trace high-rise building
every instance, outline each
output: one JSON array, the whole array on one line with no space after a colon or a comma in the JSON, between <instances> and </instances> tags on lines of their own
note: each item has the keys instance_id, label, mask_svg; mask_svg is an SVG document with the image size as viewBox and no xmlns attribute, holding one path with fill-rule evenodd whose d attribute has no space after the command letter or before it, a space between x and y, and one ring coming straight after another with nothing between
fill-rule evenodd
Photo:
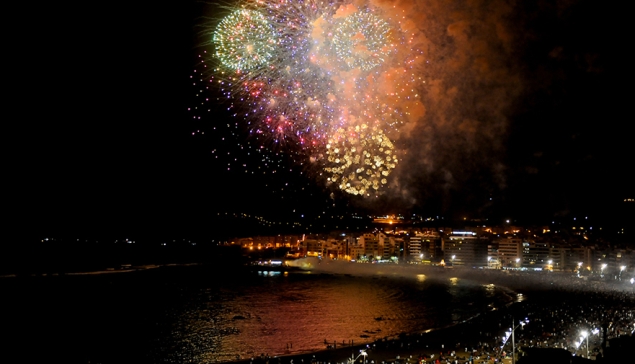
<instances>
[{"instance_id":1,"label":"high-rise building","mask_svg":"<svg viewBox=\"0 0 635 364\"><path fill-rule=\"evenodd\" d=\"M408 255L410 260L421 260L422 248L422 243L423 235L419 233L414 233L416 234L410 237L408 243Z\"/></svg>"},{"instance_id":2,"label":"high-rise building","mask_svg":"<svg viewBox=\"0 0 635 364\"><path fill-rule=\"evenodd\" d=\"M381 259L384 255L384 245L386 244L387 236L383 233L379 232L377 235L370 233L363 234L359 239L359 243L363 248L363 255L369 260L374 260Z\"/></svg>"},{"instance_id":3,"label":"high-rise building","mask_svg":"<svg viewBox=\"0 0 635 364\"><path fill-rule=\"evenodd\" d=\"M521 262L523 258L523 250L522 239L511 237L499 239L494 242L498 244L498 259L502 268L519 268Z\"/></svg>"},{"instance_id":4,"label":"high-rise building","mask_svg":"<svg viewBox=\"0 0 635 364\"><path fill-rule=\"evenodd\" d=\"M422 253L424 254L424 258L429 260L432 262L436 262L440 261L443 256L443 240L438 232L431 230L424 230L422 237Z\"/></svg>"},{"instance_id":5,"label":"high-rise building","mask_svg":"<svg viewBox=\"0 0 635 364\"><path fill-rule=\"evenodd\" d=\"M545 242L527 241L522 242L523 250L521 264L522 262L522 268L526 269L537 270L549 269L548 265L550 260L550 249L549 245Z\"/></svg>"},{"instance_id":6,"label":"high-rise building","mask_svg":"<svg viewBox=\"0 0 635 364\"><path fill-rule=\"evenodd\" d=\"M478 238L475 232L467 231L453 231L444 244L444 260L447 265L457 267L477 268L487 266L487 252L488 238Z\"/></svg>"}]
</instances>

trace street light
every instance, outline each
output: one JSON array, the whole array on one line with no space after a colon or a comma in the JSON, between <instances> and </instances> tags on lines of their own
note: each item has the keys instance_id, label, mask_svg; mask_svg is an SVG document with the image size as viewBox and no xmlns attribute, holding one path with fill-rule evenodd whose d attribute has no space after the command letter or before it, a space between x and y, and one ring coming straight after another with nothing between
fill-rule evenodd
<instances>
[{"instance_id":1,"label":"street light","mask_svg":"<svg viewBox=\"0 0 635 364\"><path fill-rule=\"evenodd\" d=\"M350 362L351 364L355 363L355 362L360 356L364 356L364 364L366 363L366 359L367 353L365 350L360 350L360 354L355 358L353 360L353 357L354 353L351 357Z\"/></svg>"},{"instance_id":2,"label":"street light","mask_svg":"<svg viewBox=\"0 0 635 364\"><path fill-rule=\"evenodd\" d=\"M602 264L601 269L601 277L603 277L603 270L606 268L607 264Z\"/></svg>"},{"instance_id":3,"label":"street light","mask_svg":"<svg viewBox=\"0 0 635 364\"><path fill-rule=\"evenodd\" d=\"M589 349L588 344L588 332L585 330L584 329L581 333L582 337L581 338L581 342L583 338L586 338L586 357L588 360L589 356L588 349Z\"/></svg>"},{"instance_id":4,"label":"street light","mask_svg":"<svg viewBox=\"0 0 635 364\"><path fill-rule=\"evenodd\" d=\"M586 356L587 360L589 357L589 347L588 338L589 334L586 330L582 330L581 333L580 341L575 343L576 345L576 350L580 346L583 340L586 339ZM597 335L600 332L598 328L591 330L591 334Z\"/></svg>"},{"instance_id":5,"label":"street light","mask_svg":"<svg viewBox=\"0 0 635 364\"><path fill-rule=\"evenodd\" d=\"M529 322L528 318L524 318L526 319L519 321L519 324L514 327L514 319L512 319L512 328L511 328L506 332L506 336L505 340L502 345L499 354L503 351L502 350L507 342L510 336L511 336L512 340L512 363L515 364L515 339L514 334L516 329L519 327L523 326Z\"/></svg>"}]
</instances>

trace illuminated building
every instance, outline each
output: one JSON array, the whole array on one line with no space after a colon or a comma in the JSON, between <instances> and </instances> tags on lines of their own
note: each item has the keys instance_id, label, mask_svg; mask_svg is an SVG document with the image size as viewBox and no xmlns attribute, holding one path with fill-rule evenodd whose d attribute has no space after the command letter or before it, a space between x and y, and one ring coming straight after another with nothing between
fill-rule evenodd
<instances>
[{"instance_id":1,"label":"illuminated building","mask_svg":"<svg viewBox=\"0 0 635 364\"><path fill-rule=\"evenodd\" d=\"M347 245L347 240L329 239L324 243L324 256L333 259L344 259L346 255Z\"/></svg>"},{"instance_id":2,"label":"illuminated building","mask_svg":"<svg viewBox=\"0 0 635 364\"><path fill-rule=\"evenodd\" d=\"M608 264L608 257L611 251L610 247L606 246L592 246L588 248L588 252L590 263L587 269L595 273L603 274L607 272L606 267Z\"/></svg>"},{"instance_id":3,"label":"illuminated building","mask_svg":"<svg viewBox=\"0 0 635 364\"><path fill-rule=\"evenodd\" d=\"M540 270L546 269L549 264L550 259L550 248L548 243L542 242L528 241L522 242L523 248L523 252L521 261L523 269Z\"/></svg>"},{"instance_id":4,"label":"illuminated building","mask_svg":"<svg viewBox=\"0 0 635 364\"><path fill-rule=\"evenodd\" d=\"M300 240L300 236L294 235L279 235L274 237L274 245L276 248L280 247L284 247L297 248L299 240Z\"/></svg>"},{"instance_id":5,"label":"illuminated building","mask_svg":"<svg viewBox=\"0 0 635 364\"><path fill-rule=\"evenodd\" d=\"M410 236L408 243L408 255L410 260L415 261L420 261L422 252L422 242L423 236L417 232L414 236Z\"/></svg>"},{"instance_id":6,"label":"illuminated building","mask_svg":"<svg viewBox=\"0 0 635 364\"><path fill-rule=\"evenodd\" d=\"M406 246L405 241L403 238L399 237L390 237L389 240L391 247L393 250L393 254L392 256L396 257L400 260L404 260L406 256Z\"/></svg>"},{"instance_id":7,"label":"illuminated building","mask_svg":"<svg viewBox=\"0 0 635 364\"><path fill-rule=\"evenodd\" d=\"M576 271L580 262L586 262L585 256L586 256L584 247L575 247L565 244L558 244L551 247L549 256L552 261L552 269L555 271Z\"/></svg>"},{"instance_id":8,"label":"illuminated building","mask_svg":"<svg viewBox=\"0 0 635 364\"><path fill-rule=\"evenodd\" d=\"M456 267L474 268L487 266L487 252L488 238L478 238L475 232L467 231L453 231L444 244L444 259L446 264Z\"/></svg>"},{"instance_id":9,"label":"illuminated building","mask_svg":"<svg viewBox=\"0 0 635 364\"><path fill-rule=\"evenodd\" d=\"M610 274L618 279L621 273L632 271L633 263L633 251L622 248L615 248L610 251L607 255L606 263L607 265L606 269L604 273L606 274Z\"/></svg>"},{"instance_id":10,"label":"illuminated building","mask_svg":"<svg viewBox=\"0 0 635 364\"><path fill-rule=\"evenodd\" d=\"M349 244L348 248L350 257L354 260L358 260L361 259L364 255L364 247L356 241L354 244Z\"/></svg>"},{"instance_id":11,"label":"illuminated building","mask_svg":"<svg viewBox=\"0 0 635 364\"><path fill-rule=\"evenodd\" d=\"M499 257L498 244L494 243L495 244L488 245L487 248L487 268L490 269L500 269L501 265Z\"/></svg>"},{"instance_id":12,"label":"illuminated building","mask_svg":"<svg viewBox=\"0 0 635 364\"><path fill-rule=\"evenodd\" d=\"M386 241L387 235L381 232L376 235L371 233L363 234L359 239L360 245L362 245L364 249L364 255L370 260L382 259L384 255L384 248Z\"/></svg>"},{"instance_id":13,"label":"illuminated building","mask_svg":"<svg viewBox=\"0 0 635 364\"><path fill-rule=\"evenodd\" d=\"M440 260L443 255L443 240L439 234L439 233L433 230L424 230L422 238L422 252L425 258L432 261L436 261Z\"/></svg>"},{"instance_id":14,"label":"illuminated building","mask_svg":"<svg viewBox=\"0 0 635 364\"><path fill-rule=\"evenodd\" d=\"M498 245L498 259L500 263L501 267L508 268L519 268L517 261L522 261L523 255L523 250L522 239L518 238L508 237L509 238L500 239L495 241Z\"/></svg>"},{"instance_id":15,"label":"illuminated building","mask_svg":"<svg viewBox=\"0 0 635 364\"><path fill-rule=\"evenodd\" d=\"M324 248L326 244L325 240L316 239L305 239L302 243L302 250L304 251L306 256L323 256L325 252L324 253Z\"/></svg>"}]
</instances>

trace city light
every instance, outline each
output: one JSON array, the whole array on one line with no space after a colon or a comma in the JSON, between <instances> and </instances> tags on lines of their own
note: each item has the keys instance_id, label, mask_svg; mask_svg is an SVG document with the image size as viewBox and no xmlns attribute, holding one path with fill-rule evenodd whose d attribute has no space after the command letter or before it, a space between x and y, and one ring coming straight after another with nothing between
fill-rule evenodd
<instances>
[{"instance_id":1,"label":"city light","mask_svg":"<svg viewBox=\"0 0 635 364\"><path fill-rule=\"evenodd\" d=\"M581 333L582 337L580 337L580 341L581 343L583 339L586 338L586 358L588 358L588 334L586 330L583 330Z\"/></svg>"},{"instance_id":2,"label":"city light","mask_svg":"<svg viewBox=\"0 0 635 364\"><path fill-rule=\"evenodd\" d=\"M352 355L350 359L349 358L349 363L351 364L355 363L357 359L361 356L365 357L364 358L363 360L364 364L366 363L366 358L368 354L367 353L365 350L360 350L360 353L357 357L353 359Z\"/></svg>"},{"instance_id":3,"label":"city light","mask_svg":"<svg viewBox=\"0 0 635 364\"><path fill-rule=\"evenodd\" d=\"M578 341L575 342L576 349L578 349L582 343L582 342L586 340L586 357L588 360L589 356L589 348L588 337L590 336L588 331L584 330L580 332L581 336ZM598 328L596 328L591 330L591 334L596 335L598 335L600 331Z\"/></svg>"},{"instance_id":4,"label":"city light","mask_svg":"<svg viewBox=\"0 0 635 364\"><path fill-rule=\"evenodd\" d=\"M500 355L510 336L512 339L512 363L515 364L515 339L514 335L515 331L518 327L522 327L527 324L529 323L528 317L523 320L519 321L518 326L517 324L514 328L514 321L512 318L512 328L509 328L505 333L505 338L501 346L501 348L499 354Z\"/></svg>"}]
</instances>

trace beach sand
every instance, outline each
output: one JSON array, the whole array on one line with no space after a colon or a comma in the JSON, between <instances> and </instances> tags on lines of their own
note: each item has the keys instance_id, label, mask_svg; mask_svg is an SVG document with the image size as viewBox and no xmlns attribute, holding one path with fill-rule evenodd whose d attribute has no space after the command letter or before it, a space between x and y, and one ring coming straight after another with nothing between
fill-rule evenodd
<instances>
[{"instance_id":1,"label":"beach sand","mask_svg":"<svg viewBox=\"0 0 635 364\"><path fill-rule=\"evenodd\" d=\"M499 357L498 363L511 364L512 339L501 350L502 336L516 323L515 340L518 361L522 361L521 340L530 347L549 348L567 346L572 353L574 359L580 362L582 350L570 350L578 330L599 326L608 319L626 323L623 329L632 326L631 309L626 309L634 300L633 287L614 281L593 282L572 278L570 274L533 274L509 272L463 272L485 283L494 283L502 287L514 287L515 296L509 304L494 310L485 312L471 319L446 328L437 329L422 333L402 334L398 337L381 339L374 342L350 346L337 345L337 349L327 349L310 353L291 353L277 357L240 358L232 363L245 364L309 364L313 362L321 364L348 363L352 357L356 358L356 364L364 364L364 356L359 356L361 349L366 351L366 364L394 363L405 364L417 363L422 356L426 363L434 363L443 355L442 363L451 362L465 363L472 357L474 363L495 363L494 358ZM518 326L518 320L528 318L530 323L525 327ZM448 354L453 351L457 354L453 357ZM557 332L561 335L557 337L551 334Z\"/></svg>"},{"instance_id":2,"label":"beach sand","mask_svg":"<svg viewBox=\"0 0 635 364\"><path fill-rule=\"evenodd\" d=\"M456 359L461 363L468 360L473 349L486 342L495 343L495 335L502 331L500 323L501 312L494 311L485 313L465 322L449 327L416 334L403 334L396 338L384 339L369 343L350 346L338 343L336 347L316 352L306 353L290 353L286 355L267 358L267 355L233 361L232 363L243 364L309 364L313 362L330 364L341 363L346 363L353 357L357 358L356 363L364 363L364 356L360 356L360 350L367 352L366 363L373 364L380 364L384 362L417 363L421 357L427 362L434 362L442 356L452 362ZM478 352L473 357L475 363L483 362L494 363L493 354L499 352L490 347L489 351L493 358L485 362L486 356ZM511 363L511 358L502 359L502 363ZM449 355L455 350L455 357Z\"/></svg>"}]
</instances>

